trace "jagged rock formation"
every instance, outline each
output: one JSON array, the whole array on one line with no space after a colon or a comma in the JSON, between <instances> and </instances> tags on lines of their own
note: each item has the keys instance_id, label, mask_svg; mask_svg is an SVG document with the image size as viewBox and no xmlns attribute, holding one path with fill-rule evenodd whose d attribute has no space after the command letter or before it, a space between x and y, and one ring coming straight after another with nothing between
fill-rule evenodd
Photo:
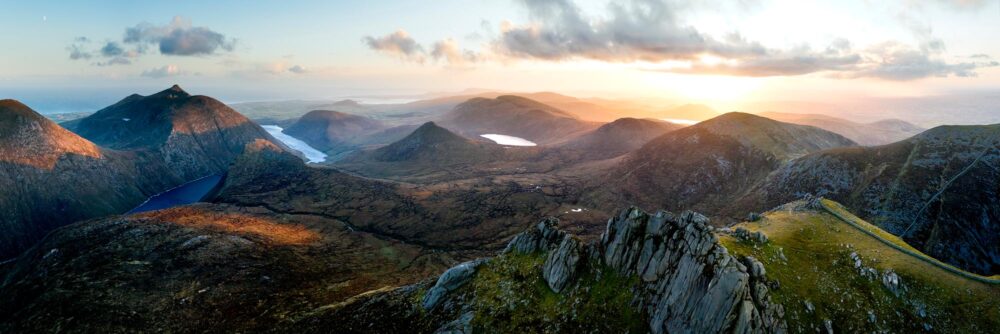
<instances>
[{"instance_id":1,"label":"jagged rock formation","mask_svg":"<svg viewBox=\"0 0 1000 334\"><path fill-rule=\"evenodd\" d=\"M631 207L609 221L606 233L586 246L576 238L556 229L556 220L547 219L512 239L503 253L495 258L462 264L446 272L424 295L421 306L424 311L412 314L402 321L428 325L439 324L438 330L465 328L486 332L527 331L569 331L577 330L632 331L640 327L651 333L779 333L785 331L782 305L771 302L765 268L753 257L735 258L721 246L704 216L691 212L676 215L663 211L650 215ZM557 312L568 317L547 318L549 322L526 328L509 327L493 328L490 324L506 324L504 319L490 319L494 312L531 312L535 302L529 294L489 297L492 284L497 290L516 281L520 284L528 284L542 278L553 293L573 302L559 305L557 310L536 310L540 313ZM605 315L576 318L577 312L590 308L589 290L600 289L592 278L601 276L635 277L626 284L602 287L623 295L626 305L615 305L617 313L633 309L643 315L631 320L642 322L619 328L598 324ZM541 267L528 266L515 277L496 276L497 267L516 263L516 258L544 257ZM489 298L498 298L511 308L505 311L482 308ZM339 318L350 312L367 312L363 303L338 313Z\"/></svg>"},{"instance_id":2,"label":"jagged rock formation","mask_svg":"<svg viewBox=\"0 0 1000 334\"><path fill-rule=\"evenodd\" d=\"M331 110L315 110L307 113L286 129L283 132L301 140L313 147L332 155L347 151L355 150L365 143L364 137L371 135L385 129L385 125L380 122L370 118ZM350 101L353 105L357 105L355 101Z\"/></svg>"},{"instance_id":3,"label":"jagged rock formation","mask_svg":"<svg viewBox=\"0 0 1000 334\"><path fill-rule=\"evenodd\" d=\"M278 145L284 147L258 125L224 104L210 97L190 94L175 85L168 89L149 96L134 94L85 118L66 125L69 129L101 146L119 150L151 152L161 157L172 173L185 180L191 180L225 171L246 145L260 138L271 141Z\"/></svg>"},{"instance_id":4,"label":"jagged rock formation","mask_svg":"<svg viewBox=\"0 0 1000 334\"><path fill-rule=\"evenodd\" d=\"M599 127L600 123L584 121L567 112L527 98L505 94L494 99L482 98L473 98L457 106L451 111L443 116L439 123L447 128L470 137L478 137L483 134L500 134L523 138L542 145L564 141Z\"/></svg>"},{"instance_id":5,"label":"jagged rock formation","mask_svg":"<svg viewBox=\"0 0 1000 334\"><path fill-rule=\"evenodd\" d=\"M610 171L594 177L592 205L599 207L608 203L632 203L642 207L665 208L669 210L691 209L713 214L728 206L788 160L808 153L829 148L856 145L842 136L814 127L784 123L753 115L733 112L691 126L673 131L656 138L628 155ZM748 212L739 212L735 219L742 219Z\"/></svg>"},{"instance_id":6,"label":"jagged rock formation","mask_svg":"<svg viewBox=\"0 0 1000 334\"><path fill-rule=\"evenodd\" d=\"M934 257L967 270L992 276L1000 270L1000 198L1000 125L983 126L946 126L934 128L910 139L884 146L843 148L818 152L793 161L776 171L728 210L734 213L767 209L808 194L826 197L842 203L862 217L889 232L903 238L908 243Z\"/></svg>"}]
</instances>

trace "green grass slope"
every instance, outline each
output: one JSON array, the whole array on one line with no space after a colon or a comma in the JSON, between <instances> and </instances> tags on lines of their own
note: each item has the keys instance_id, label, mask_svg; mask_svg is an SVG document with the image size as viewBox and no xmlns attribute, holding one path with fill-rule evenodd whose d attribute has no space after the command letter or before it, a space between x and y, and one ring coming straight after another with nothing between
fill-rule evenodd
<instances>
[{"instance_id":1,"label":"green grass slope","mask_svg":"<svg viewBox=\"0 0 1000 334\"><path fill-rule=\"evenodd\" d=\"M956 269L925 255L898 238L856 217L835 202L824 200L810 209L802 202L791 203L767 213L758 222L745 222L733 227L762 232L768 236L768 242L761 244L726 235L719 239L733 254L755 257L764 263L769 278L776 281L777 289L772 289L772 298L784 305L790 332L814 332L824 326L824 321L829 320L836 332L868 332L888 330L894 332L990 332L1000 327L1000 285L995 283L998 277L983 277ZM885 282L892 272L899 276L898 288Z\"/></svg>"}]
</instances>

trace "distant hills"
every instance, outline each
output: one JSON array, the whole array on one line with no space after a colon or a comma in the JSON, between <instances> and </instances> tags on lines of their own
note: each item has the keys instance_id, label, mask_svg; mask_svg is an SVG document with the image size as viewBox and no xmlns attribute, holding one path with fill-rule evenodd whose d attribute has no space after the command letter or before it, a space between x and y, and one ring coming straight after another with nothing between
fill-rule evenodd
<instances>
[{"instance_id":1,"label":"distant hills","mask_svg":"<svg viewBox=\"0 0 1000 334\"><path fill-rule=\"evenodd\" d=\"M801 114L770 112L764 112L757 115L785 122L814 126L842 135L860 144L870 146L887 144L908 138L925 130L913 124L900 120L891 119L869 123L859 123L840 118L819 114Z\"/></svg>"},{"instance_id":2,"label":"distant hills","mask_svg":"<svg viewBox=\"0 0 1000 334\"><path fill-rule=\"evenodd\" d=\"M567 112L527 98L507 95L493 99L483 98L474 98L456 106L453 110L442 116L440 123L441 125L470 137L477 137L483 134L500 134L518 137L543 145L558 142L597 128L601 124L581 120Z\"/></svg>"}]
</instances>

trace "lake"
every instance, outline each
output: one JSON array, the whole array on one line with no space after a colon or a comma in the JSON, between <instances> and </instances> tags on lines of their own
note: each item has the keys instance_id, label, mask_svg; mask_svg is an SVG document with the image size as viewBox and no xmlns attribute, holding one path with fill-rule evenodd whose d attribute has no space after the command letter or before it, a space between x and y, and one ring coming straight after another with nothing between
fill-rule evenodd
<instances>
[{"instance_id":1,"label":"lake","mask_svg":"<svg viewBox=\"0 0 1000 334\"><path fill-rule=\"evenodd\" d=\"M308 163L317 163L324 162L328 158L326 154L312 147L303 141L282 132L284 129L276 125L261 125L267 132L290 148L302 153L306 158Z\"/></svg>"},{"instance_id":2,"label":"lake","mask_svg":"<svg viewBox=\"0 0 1000 334\"><path fill-rule=\"evenodd\" d=\"M224 179L223 174L217 174L204 177L184 184L169 190L153 196L137 207L126 213L130 214L164 209L176 206L194 203L204 200Z\"/></svg>"},{"instance_id":3,"label":"lake","mask_svg":"<svg viewBox=\"0 0 1000 334\"><path fill-rule=\"evenodd\" d=\"M522 138L511 136L499 134L484 134L480 136L491 140L498 144L508 146L536 146L536 143L530 141Z\"/></svg>"}]
</instances>

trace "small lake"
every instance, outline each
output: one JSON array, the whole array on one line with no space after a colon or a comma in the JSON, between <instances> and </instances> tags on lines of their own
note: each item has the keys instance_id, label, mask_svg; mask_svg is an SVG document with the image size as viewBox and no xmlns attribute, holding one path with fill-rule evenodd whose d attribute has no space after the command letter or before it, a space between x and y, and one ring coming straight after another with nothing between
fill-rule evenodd
<instances>
[{"instance_id":1,"label":"small lake","mask_svg":"<svg viewBox=\"0 0 1000 334\"><path fill-rule=\"evenodd\" d=\"M498 144L508 146L536 146L536 143L530 141L522 138L511 136L499 134L484 134L480 136L491 140Z\"/></svg>"},{"instance_id":2,"label":"small lake","mask_svg":"<svg viewBox=\"0 0 1000 334\"><path fill-rule=\"evenodd\" d=\"M201 178L184 184L169 190L153 196L137 207L126 213L130 214L158 210L194 203L204 200L223 180L223 174L217 174Z\"/></svg>"},{"instance_id":3,"label":"small lake","mask_svg":"<svg viewBox=\"0 0 1000 334\"><path fill-rule=\"evenodd\" d=\"M324 153L312 147L303 141L282 132L284 129L276 125L261 125L267 132L290 148L302 153L306 158L308 163L318 163L326 161L327 155Z\"/></svg>"}]
</instances>

